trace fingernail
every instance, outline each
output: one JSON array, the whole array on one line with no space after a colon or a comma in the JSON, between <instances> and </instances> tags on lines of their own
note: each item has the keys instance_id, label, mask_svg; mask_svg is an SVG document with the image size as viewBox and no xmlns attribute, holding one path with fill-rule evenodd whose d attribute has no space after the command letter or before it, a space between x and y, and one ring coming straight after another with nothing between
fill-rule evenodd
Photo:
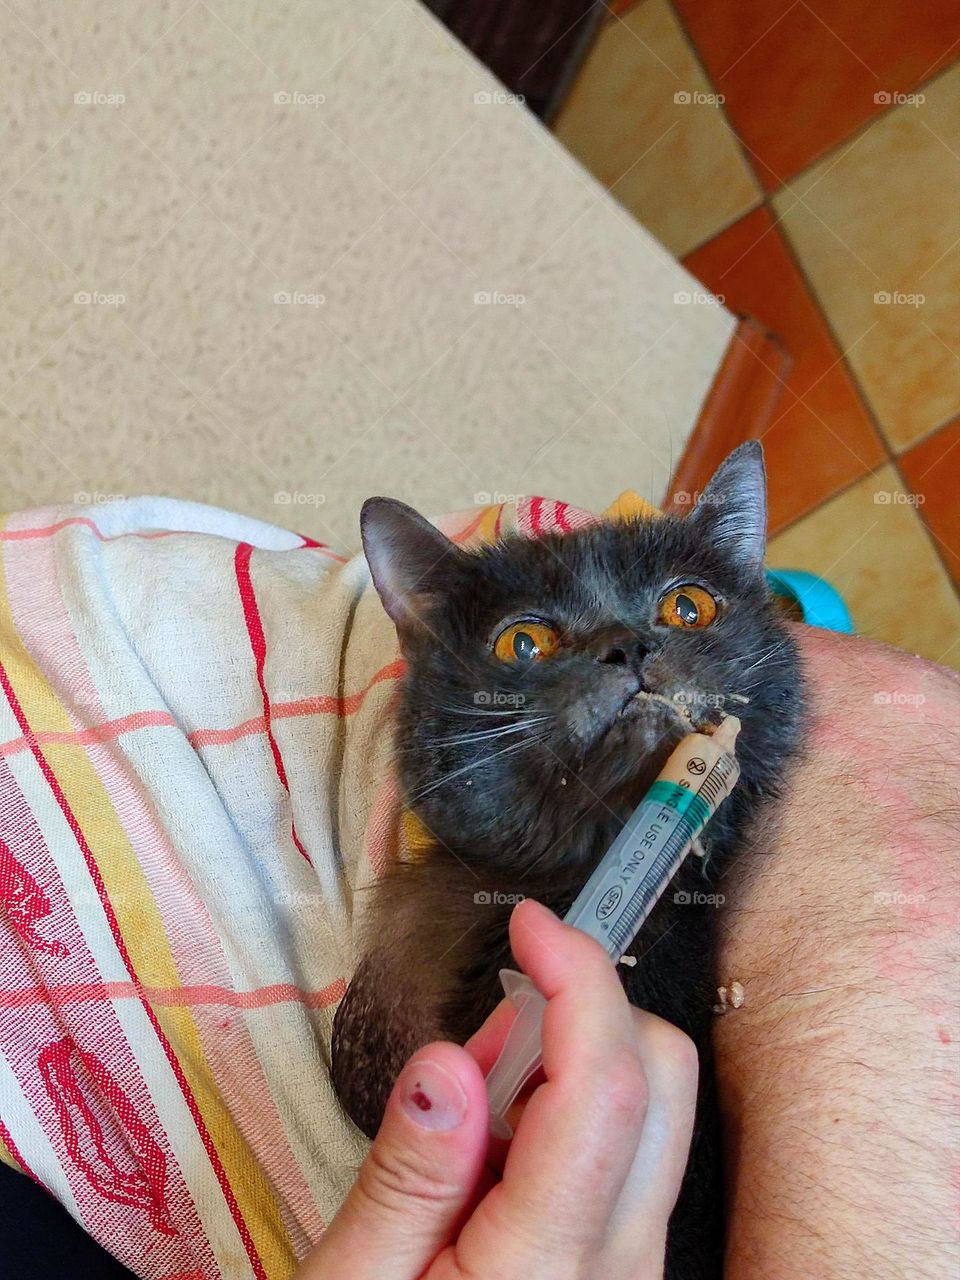
<instances>
[{"instance_id":1,"label":"fingernail","mask_svg":"<svg viewBox=\"0 0 960 1280\"><path fill-rule=\"evenodd\" d=\"M402 1072L398 1086L402 1108L418 1126L428 1130L447 1131L454 1129L464 1120L467 1108L467 1097L458 1080L448 1071L429 1059L420 1059L409 1064Z\"/></svg>"}]
</instances>

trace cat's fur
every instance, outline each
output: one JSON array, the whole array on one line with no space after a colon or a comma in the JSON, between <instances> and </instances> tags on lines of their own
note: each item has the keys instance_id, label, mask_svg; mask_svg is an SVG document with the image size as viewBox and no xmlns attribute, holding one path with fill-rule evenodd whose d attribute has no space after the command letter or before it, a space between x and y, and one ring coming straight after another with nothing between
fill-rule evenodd
<instances>
[{"instance_id":1,"label":"cat's fur","mask_svg":"<svg viewBox=\"0 0 960 1280\"><path fill-rule=\"evenodd\" d=\"M701 1055L701 1098L690 1168L671 1225L667 1275L683 1280L720 1274L722 1229L719 1145L710 1060L710 1023L715 994L713 943L717 882L732 862L759 807L778 792L802 724L802 684L795 647L768 595L763 572L766 513L762 449L750 443L729 456L688 516L604 524L559 536L509 539L471 554L460 550L408 507L382 498L366 503L361 520L365 551L381 598L396 624L408 665L397 720L397 757L404 796L434 839L426 858L397 870L375 889L369 917L369 946L336 1017L333 1047L334 1083L349 1114L369 1136L376 1132L392 1082L413 1050L438 1037L464 1042L502 997L497 970L511 964L506 925L517 895L533 896L563 914L689 724L664 702L633 697L640 690L656 692L686 708L698 725L716 722L724 709L741 717L740 783L705 833L706 859L690 856L631 947L639 963L619 970L631 1002L671 1021L693 1036ZM490 646L503 622L526 614L549 619L561 629L566 645L551 659L520 667L498 661ZM667 587L692 580L708 586L723 602L714 625L694 631L656 623L657 603Z\"/></svg>"}]
</instances>

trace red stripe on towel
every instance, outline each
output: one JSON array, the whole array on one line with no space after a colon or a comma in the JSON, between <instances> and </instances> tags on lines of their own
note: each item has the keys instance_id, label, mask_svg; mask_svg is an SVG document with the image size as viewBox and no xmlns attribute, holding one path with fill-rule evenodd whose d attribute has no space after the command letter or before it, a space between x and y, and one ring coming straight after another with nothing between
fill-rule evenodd
<instances>
[{"instance_id":1,"label":"red stripe on towel","mask_svg":"<svg viewBox=\"0 0 960 1280\"><path fill-rule=\"evenodd\" d=\"M289 796L290 792L283 760L271 726L271 705L264 677L266 654L266 643L260 614L250 574L250 563L253 547L248 543L238 543L235 554L235 569L238 587L249 637L255 661L257 678L262 698L264 725L279 780ZM295 823L291 819L291 834L297 849L309 864L313 864L297 833Z\"/></svg>"},{"instance_id":2,"label":"red stripe on towel","mask_svg":"<svg viewBox=\"0 0 960 1280\"><path fill-rule=\"evenodd\" d=\"M87 527L101 542L110 542L127 538L138 538L148 540L178 536L204 536L200 531L171 529L153 530L132 530L112 535L106 534L88 517L75 516L64 518L50 525L21 529L0 529L0 543L49 538L66 528L74 526ZM347 564L347 558L335 552L325 544L298 534L304 541L302 547L289 549L294 550L309 548L321 551L324 555L341 564Z\"/></svg>"},{"instance_id":3,"label":"red stripe on towel","mask_svg":"<svg viewBox=\"0 0 960 1280\"><path fill-rule=\"evenodd\" d=\"M235 991L229 988L210 984L167 987L145 987L138 983L126 982L80 982L51 984L42 988L26 988L0 992L0 1009L25 1009L36 1005L59 1009L71 1004L85 1004L134 998L161 1007L186 1008L204 1005L251 1010L267 1008L286 1003L296 1003L310 1009L323 1009L339 1002L346 991L345 979L339 978L320 991L305 991L289 983L278 983L245 991ZM19 1155L4 1138L13 1155L22 1163Z\"/></svg>"},{"instance_id":4,"label":"red stripe on towel","mask_svg":"<svg viewBox=\"0 0 960 1280\"><path fill-rule=\"evenodd\" d=\"M2 662L0 662L0 686L37 763L59 807L75 838L97 892L117 950L132 982L139 987L138 978L98 865L81 827L49 763L41 750ZM192 1117L244 1246L257 1280L267 1280L267 1274L240 1210L225 1170L179 1060L164 1032L152 1007L141 996L141 1004L168 1061Z\"/></svg>"},{"instance_id":5,"label":"red stripe on towel","mask_svg":"<svg viewBox=\"0 0 960 1280\"><path fill-rule=\"evenodd\" d=\"M541 515L543 503L543 499L539 497L533 497L530 501L529 515L531 531L532 536L538 536L542 533Z\"/></svg>"},{"instance_id":6,"label":"red stripe on towel","mask_svg":"<svg viewBox=\"0 0 960 1280\"><path fill-rule=\"evenodd\" d=\"M89 528L100 541L106 542L128 537L136 537L144 539L155 539L173 536L178 532L174 530L157 530L130 532L114 535L104 535L92 520L86 517L69 517L47 526L23 529L7 529L0 532L0 541L18 541L50 537L69 526L81 526Z\"/></svg>"},{"instance_id":7,"label":"red stripe on towel","mask_svg":"<svg viewBox=\"0 0 960 1280\"><path fill-rule=\"evenodd\" d=\"M150 727L173 727L177 724L171 713L159 711L140 711L80 730L64 731L37 731L33 737L39 744L47 744L85 746L99 744L115 739L126 733ZM28 748L31 744L22 736L0 744L0 757L8 757Z\"/></svg>"},{"instance_id":8,"label":"red stripe on towel","mask_svg":"<svg viewBox=\"0 0 960 1280\"><path fill-rule=\"evenodd\" d=\"M356 713L371 690L381 682L399 679L405 673L405 662L398 658L377 671L364 687L353 693L341 696L317 695L302 699L271 704L271 720L276 720L305 717L315 715L335 715L344 718ZM172 713L154 710L146 710L106 721L82 730L62 731L35 731L32 740L42 745L50 744L84 746L100 744L116 739L127 733L155 727L177 728L177 722ZM250 718L236 725L222 728L200 728L188 734L188 739L195 750L207 746L228 745L245 737L266 732L268 725L263 715ZM22 736L0 743L0 758L10 757L30 748L31 742Z\"/></svg>"}]
</instances>

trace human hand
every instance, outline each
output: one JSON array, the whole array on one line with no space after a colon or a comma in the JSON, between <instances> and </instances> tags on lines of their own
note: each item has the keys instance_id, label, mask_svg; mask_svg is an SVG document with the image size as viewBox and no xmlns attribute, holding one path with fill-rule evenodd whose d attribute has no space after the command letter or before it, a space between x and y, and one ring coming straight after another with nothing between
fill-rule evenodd
<instances>
[{"instance_id":1,"label":"human hand","mask_svg":"<svg viewBox=\"0 0 960 1280\"><path fill-rule=\"evenodd\" d=\"M543 1083L528 1097L499 1178L488 1165L488 1112L483 1073L501 1044L510 1019L502 1005L466 1048L439 1042L417 1052L403 1070L390 1098L380 1130L353 1189L323 1237L296 1273L296 1280L577 1280L602 1274L606 1280L652 1280L662 1274L667 1221L676 1198L688 1154L696 1095L697 1057L691 1040L655 1016L630 1008L608 955L582 932L564 925L542 905L529 901L516 907L509 932L515 959L548 999L543 1022Z\"/></svg>"}]
</instances>

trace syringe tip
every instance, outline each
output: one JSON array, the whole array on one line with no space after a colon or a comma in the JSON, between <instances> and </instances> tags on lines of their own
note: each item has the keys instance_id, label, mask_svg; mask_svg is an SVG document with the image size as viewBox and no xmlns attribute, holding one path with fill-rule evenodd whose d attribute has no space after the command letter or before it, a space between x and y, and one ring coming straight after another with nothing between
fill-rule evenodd
<instances>
[{"instance_id":1,"label":"syringe tip","mask_svg":"<svg viewBox=\"0 0 960 1280\"><path fill-rule=\"evenodd\" d=\"M726 715L711 735L713 739L721 749L730 754L735 754L735 743L741 727L741 722L736 716Z\"/></svg>"}]
</instances>

